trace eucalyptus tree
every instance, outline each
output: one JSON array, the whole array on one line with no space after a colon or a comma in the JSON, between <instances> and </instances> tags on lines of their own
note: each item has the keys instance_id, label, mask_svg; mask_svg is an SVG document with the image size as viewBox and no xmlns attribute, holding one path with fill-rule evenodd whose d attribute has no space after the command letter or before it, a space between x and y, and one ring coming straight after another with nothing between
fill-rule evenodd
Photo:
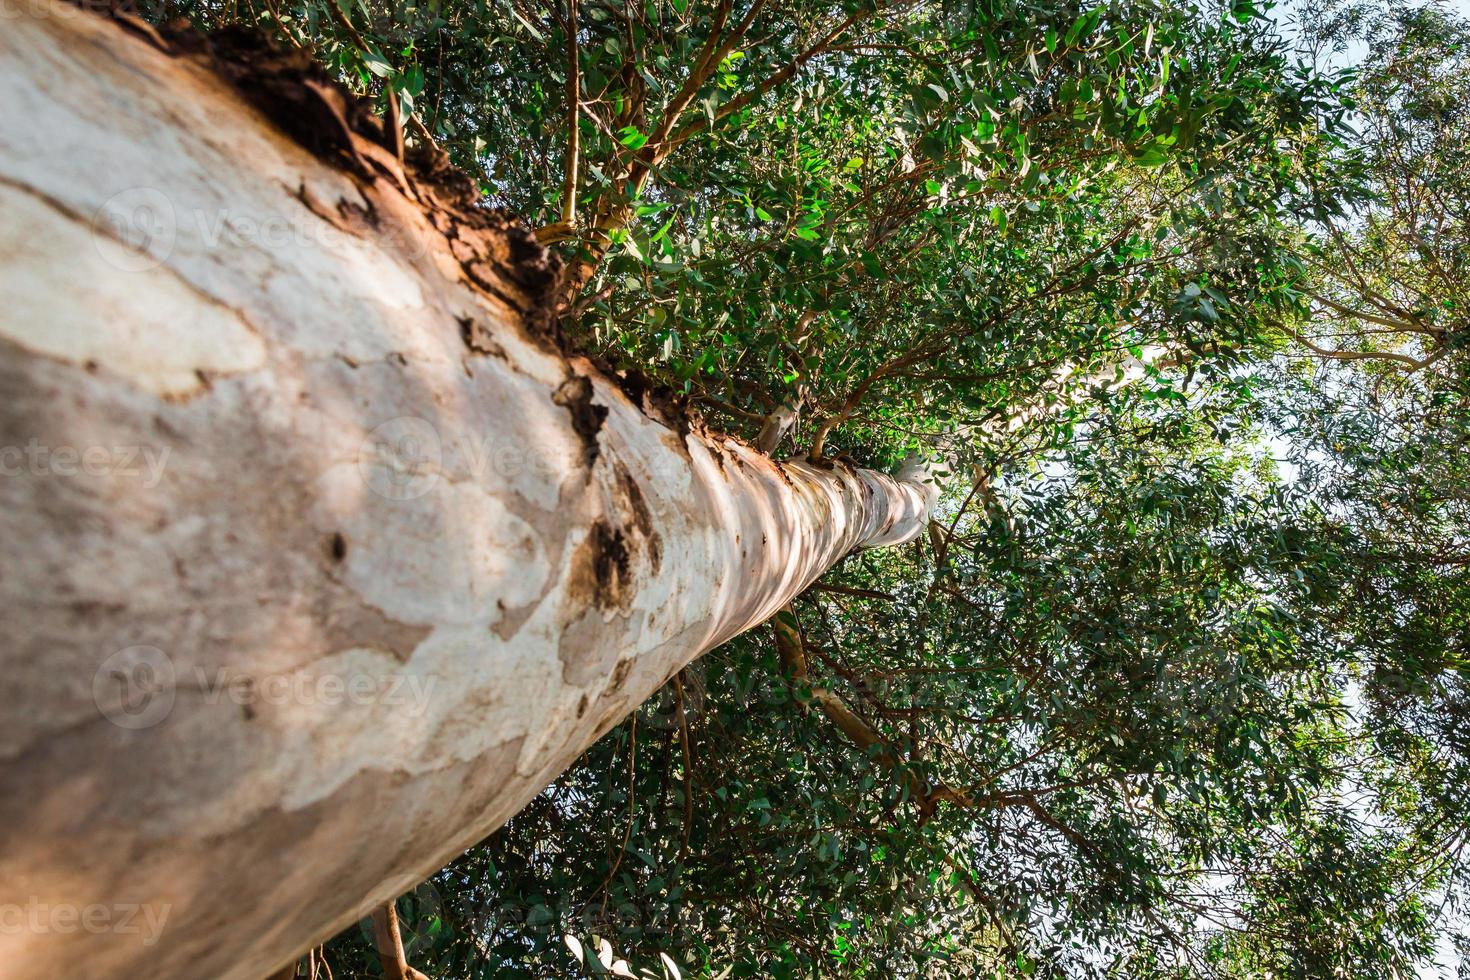
<instances>
[{"instance_id":1,"label":"eucalyptus tree","mask_svg":"<svg viewBox=\"0 0 1470 980\"><path fill-rule=\"evenodd\" d=\"M851 552L920 538L942 488L954 491L908 606L924 640L957 664L971 630L996 628L995 596L969 593L970 504L1006 525L994 484L1028 438L1066 445L1109 397L1173 404L1184 377L1213 387L1294 300L1297 213L1313 204L1314 147L1342 121L1335 83L1295 64L1268 19L1249 4L658 3L434 8L316 3L179 7L216 33L8 0L2 74L18 97L0 145L6 215L7 440L167 447L173 460L151 496L112 475L81 491L38 474L5 483L4 528L19 557L3 581L12 607L30 613L7 652L7 682L28 706L7 730L3 767L7 879L34 881L44 901L168 904L174 923L154 948L88 932L27 952L21 970L252 976L276 967L419 880L495 828L691 659L770 617ZM1101 716L1118 680L1050 619L1015 610L1010 657L1040 656L1023 670L1078 686L1009 706L1020 728L992 743L960 728L904 732L812 669L823 644L892 639L894 624L814 626L804 606L784 614L780 665L801 725L835 724L872 758L856 796L788 775L802 846L780 856L789 883L815 859L837 867L852 823L873 868L807 881L800 898L761 892L762 860L710 860L744 911L699 896L709 960L744 957L742 931L762 936L741 969L818 970L812 941L777 943L750 927L776 912L875 943L872 921L841 918L890 884L882 929L895 969L918 969L938 955L1064 965L1068 953L1017 928L1077 900L1077 929L1171 929L1161 855L1200 862L1201 841L1099 814L1136 797L1165 762L1105 748L1157 728L1176 740L1176 780L1196 776L1207 733L1240 758L1258 726L1296 717L1272 701L1177 732L1156 710ZM416 706L374 697L335 705L260 698L273 680L417 678L429 692ZM988 853L965 831L981 812L1013 840L1050 834L999 904L975 885ZM1202 779L1229 802L1222 818L1184 791L1195 820L1251 818L1295 799L1288 787L1262 793L1230 767ZM902 897L914 873L947 881L987 911L965 915L965 943ZM710 842L776 804L748 781L724 793ZM685 753L678 864L692 851L693 745L679 723L665 739ZM626 827L603 888L624 887L639 773L630 723ZM458 936L483 969L503 969L517 955L472 921ZM968 478L951 486L912 462L892 478L856 465L896 462L918 448ZM1150 625L1105 620L1107 593L1077 595L1087 635ZM1221 612L1238 656L1256 654L1251 621L1233 604ZM1144 506L1149 488L1129 483L1078 506ZM919 832L872 845L871 826L902 811ZM1077 867L1076 889L1047 891L1035 870ZM1008 574L1074 574L1043 562L1055 542ZM864 553L854 567L904 570L902 554ZM383 111L334 88L318 56ZM856 944L837 935L830 955L858 971ZM531 229L481 205L481 195L519 212ZM277 41L229 25L243 14ZM1144 525L1178 511L1151 502ZM1143 658L1138 638L1110 655Z\"/></svg>"}]
</instances>

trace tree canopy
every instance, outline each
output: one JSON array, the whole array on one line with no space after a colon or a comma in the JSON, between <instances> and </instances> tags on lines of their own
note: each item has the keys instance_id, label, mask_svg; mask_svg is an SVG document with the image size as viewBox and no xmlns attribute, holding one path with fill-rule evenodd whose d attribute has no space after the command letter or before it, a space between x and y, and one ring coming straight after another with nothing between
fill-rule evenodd
<instances>
[{"instance_id":1,"label":"tree canopy","mask_svg":"<svg viewBox=\"0 0 1470 980\"><path fill-rule=\"evenodd\" d=\"M1401 977L1467 948L1459 902L1470 879L1470 685L1470 328L1470 22L1441 5L1331 2L1279 10L1251 0L642 0L465 1L191 0L147 12L256 26L316 54L399 119L419 152L443 152L565 259L559 326L577 348L679 394L715 425L779 454L887 465L916 450L944 465L940 511L924 541L853 555L772 623L703 658L592 749L526 810L400 903L412 962L433 976L856 976ZM325 951L338 973L375 970L367 936L348 932Z\"/></svg>"}]
</instances>

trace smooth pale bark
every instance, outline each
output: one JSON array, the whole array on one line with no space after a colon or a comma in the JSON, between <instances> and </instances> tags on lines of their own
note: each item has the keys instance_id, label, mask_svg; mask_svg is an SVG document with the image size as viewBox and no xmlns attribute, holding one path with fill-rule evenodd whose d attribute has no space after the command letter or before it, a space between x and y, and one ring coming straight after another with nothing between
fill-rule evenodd
<instances>
[{"instance_id":1,"label":"smooth pale bark","mask_svg":"<svg viewBox=\"0 0 1470 980\"><path fill-rule=\"evenodd\" d=\"M4 643L0 650L0 906L20 905L26 925L0 929L0 969L9 978L149 976L257 980L430 874L507 819L597 738L694 657L766 619L846 553L916 536L934 500L921 476L775 463L740 443L665 422L586 362L564 357L534 326L554 290L545 256L523 232L488 219L478 228L434 204L427 184L348 175L295 144L203 64L165 53L109 21L38 1L0 0L0 86L8 95L0 126L0 527Z\"/></svg>"}]
</instances>

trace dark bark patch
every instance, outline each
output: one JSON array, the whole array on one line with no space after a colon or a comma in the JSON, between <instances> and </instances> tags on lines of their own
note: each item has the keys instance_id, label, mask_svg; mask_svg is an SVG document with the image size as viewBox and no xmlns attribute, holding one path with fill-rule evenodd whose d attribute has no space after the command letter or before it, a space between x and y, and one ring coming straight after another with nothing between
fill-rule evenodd
<instances>
[{"instance_id":1,"label":"dark bark patch","mask_svg":"<svg viewBox=\"0 0 1470 980\"><path fill-rule=\"evenodd\" d=\"M461 336L467 348L475 353L505 358L506 353L503 347L491 337L488 327L479 319L472 317L459 317L458 321L461 329Z\"/></svg>"},{"instance_id":2,"label":"dark bark patch","mask_svg":"<svg viewBox=\"0 0 1470 980\"><path fill-rule=\"evenodd\" d=\"M556 286L562 269L561 260L538 243L529 228L503 211L485 208L456 197L457 203L443 205L438 194L431 189L420 195L440 204L440 209L430 215L432 222L444 235L468 282L497 298L520 314L531 338L563 356L567 349L554 315Z\"/></svg>"},{"instance_id":3,"label":"dark bark patch","mask_svg":"<svg viewBox=\"0 0 1470 980\"><path fill-rule=\"evenodd\" d=\"M633 664L632 660L620 660L615 666L607 689L609 693L619 691L626 681Z\"/></svg>"},{"instance_id":4,"label":"dark bark patch","mask_svg":"<svg viewBox=\"0 0 1470 980\"><path fill-rule=\"evenodd\" d=\"M594 388L589 378L581 375L573 375L560 385L553 395L553 402L568 410L574 431L582 442L585 465L590 468L598 458L600 451L598 436L608 412L608 408L593 403Z\"/></svg>"},{"instance_id":5,"label":"dark bark patch","mask_svg":"<svg viewBox=\"0 0 1470 980\"><path fill-rule=\"evenodd\" d=\"M641 539L647 550L651 571L656 575L661 569L662 548L660 537L656 531L652 515L642 490L625 465L620 460L615 466L618 495L627 508L629 517L628 528L633 536Z\"/></svg>"},{"instance_id":6,"label":"dark bark patch","mask_svg":"<svg viewBox=\"0 0 1470 980\"><path fill-rule=\"evenodd\" d=\"M569 585L573 598L586 602L605 612L624 611L630 606L634 596L634 588L631 558L626 537L620 529L613 528L605 520L598 520L593 524L587 537L579 547L573 559L573 569Z\"/></svg>"},{"instance_id":7,"label":"dark bark patch","mask_svg":"<svg viewBox=\"0 0 1470 980\"><path fill-rule=\"evenodd\" d=\"M347 552L347 543L345 537L339 530L330 534L327 544L328 554L334 564L339 564L345 560Z\"/></svg>"},{"instance_id":8,"label":"dark bark patch","mask_svg":"<svg viewBox=\"0 0 1470 980\"><path fill-rule=\"evenodd\" d=\"M613 466L614 482L611 488L608 513L593 522L586 537L573 552L567 590L575 608L584 610L590 607L604 613L628 614L644 579L659 572L662 564L662 543L644 492L622 461L615 461Z\"/></svg>"},{"instance_id":9,"label":"dark bark patch","mask_svg":"<svg viewBox=\"0 0 1470 980\"><path fill-rule=\"evenodd\" d=\"M170 52L170 45L157 29L136 15L121 9L116 9L111 12L111 16L126 30L151 44L159 50L166 53Z\"/></svg>"},{"instance_id":10,"label":"dark bark patch","mask_svg":"<svg viewBox=\"0 0 1470 980\"><path fill-rule=\"evenodd\" d=\"M371 101L348 93L317 64L310 49L291 48L257 29L233 25L203 36L185 22L173 21L158 30L174 53L198 56L236 86L237 90L294 140L320 158L332 160L343 168L372 180L373 170L358 152L352 137L357 132L380 147L385 139L384 122L374 115Z\"/></svg>"},{"instance_id":11,"label":"dark bark patch","mask_svg":"<svg viewBox=\"0 0 1470 980\"><path fill-rule=\"evenodd\" d=\"M680 452L687 457L688 451L684 441L694 430L704 431L704 423L690 403L687 395L669 390L660 382L633 368L618 370L604 360L597 358L588 359L648 417L677 433Z\"/></svg>"}]
</instances>

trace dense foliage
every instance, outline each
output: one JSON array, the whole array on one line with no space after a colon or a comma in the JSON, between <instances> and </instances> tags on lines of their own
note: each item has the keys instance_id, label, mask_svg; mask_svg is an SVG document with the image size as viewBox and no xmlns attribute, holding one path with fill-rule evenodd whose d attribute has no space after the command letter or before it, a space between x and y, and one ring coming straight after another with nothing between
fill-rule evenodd
<instances>
[{"instance_id":1,"label":"dense foliage","mask_svg":"<svg viewBox=\"0 0 1470 980\"><path fill-rule=\"evenodd\" d=\"M359 90L401 103L411 141L438 143L567 260L560 321L577 344L683 392L714 423L778 451L885 464L916 448L949 466L932 533L910 547L853 555L782 616L691 666L510 823L401 902L413 962L437 977L559 976L616 969L654 976L1040 976L1401 977L1454 951L1470 841L1470 424L1466 310L1470 233L1470 24L1441 8L1335 3L1274 12L1247 0L949 0L482 0L478 3L237 0L182 5L206 25L245 19L315 50ZM337 973L376 971L367 935L349 932L326 950Z\"/></svg>"}]
</instances>

